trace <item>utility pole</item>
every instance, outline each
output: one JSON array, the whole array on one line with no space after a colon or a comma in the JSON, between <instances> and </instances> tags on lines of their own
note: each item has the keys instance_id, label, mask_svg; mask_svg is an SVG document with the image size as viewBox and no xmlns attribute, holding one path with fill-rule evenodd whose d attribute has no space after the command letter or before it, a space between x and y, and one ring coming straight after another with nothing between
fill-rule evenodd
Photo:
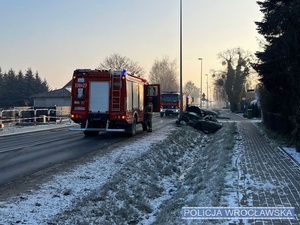
<instances>
[{"instance_id":1,"label":"utility pole","mask_svg":"<svg viewBox=\"0 0 300 225\"><path fill-rule=\"evenodd\" d=\"M209 95L208 90L208 74L205 74L206 77L207 75L207 95L206 93L207 97L207 109L209 105L209 98L208 100Z\"/></svg>"},{"instance_id":2,"label":"utility pole","mask_svg":"<svg viewBox=\"0 0 300 225\"><path fill-rule=\"evenodd\" d=\"M201 68L200 83L200 108L202 108L202 61L203 59L202 58L198 58L198 60L201 60Z\"/></svg>"},{"instance_id":3,"label":"utility pole","mask_svg":"<svg viewBox=\"0 0 300 225\"><path fill-rule=\"evenodd\" d=\"M182 84L182 0L180 0L180 107L179 122L182 118L183 102Z\"/></svg>"}]
</instances>

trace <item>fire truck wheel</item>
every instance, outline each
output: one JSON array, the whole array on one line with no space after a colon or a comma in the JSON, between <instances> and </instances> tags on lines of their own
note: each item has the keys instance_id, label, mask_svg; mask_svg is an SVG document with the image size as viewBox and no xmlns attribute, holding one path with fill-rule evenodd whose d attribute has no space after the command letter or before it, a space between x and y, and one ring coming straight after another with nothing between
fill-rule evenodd
<instances>
[{"instance_id":1,"label":"fire truck wheel","mask_svg":"<svg viewBox=\"0 0 300 225\"><path fill-rule=\"evenodd\" d=\"M130 136L132 137L133 136L136 134L136 118L134 118L134 120L132 124L127 127L127 129L126 133Z\"/></svg>"},{"instance_id":2,"label":"fire truck wheel","mask_svg":"<svg viewBox=\"0 0 300 225\"><path fill-rule=\"evenodd\" d=\"M164 113L160 113L160 116L163 117L164 115Z\"/></svg>"}]
</instances>

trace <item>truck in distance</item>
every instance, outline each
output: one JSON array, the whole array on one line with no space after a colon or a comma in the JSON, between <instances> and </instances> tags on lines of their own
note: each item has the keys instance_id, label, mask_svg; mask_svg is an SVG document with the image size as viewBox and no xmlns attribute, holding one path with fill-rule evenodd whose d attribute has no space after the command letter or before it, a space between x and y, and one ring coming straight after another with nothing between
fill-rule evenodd
<instances>
[{"instance_id":1,"label":"truck in distance","mask_svg":"<svg viewBox=\"0 0 300 225\"><path fill-rule=\"evenodd\" d=\"M180 93L178 92L163 92L161 95L160 101L161 105L160 114L161 117L165 116L174 115L178 115L180 112ZM187 106L189 102L189 96L184 93L183 94L183 112L185 112L187 108Z\"/></svg>"}]
</instances>

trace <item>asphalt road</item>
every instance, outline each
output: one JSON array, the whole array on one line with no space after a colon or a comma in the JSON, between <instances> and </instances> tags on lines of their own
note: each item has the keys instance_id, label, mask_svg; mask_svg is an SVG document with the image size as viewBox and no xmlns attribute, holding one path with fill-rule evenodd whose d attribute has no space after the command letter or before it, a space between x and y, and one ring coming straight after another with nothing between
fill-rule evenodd
<instances>
[{"instance_id":1,"label":"asphalt road","mask_svg":"<svg viewBox=\"0 0 300 225\"><path fill-rule=\"evenodd\" d=\"M135 140L143 135L147 135L147 132L142 132L142 125L137 125L137 132L136 136L131 138L121 133L101 133L97 136L86 137L82 132L75 132L69 131L69 127L29 133L0 137L0 185L2 185L38 171L41 171L54 165L67 162L74 159L77 159L95 151L103 151L111 145L114 144L125 145L130 143L130 139ZM156 114L153 118L153 132L169 123L174 123L177 117L161 118Z\"/></svg>"}]
</instances>

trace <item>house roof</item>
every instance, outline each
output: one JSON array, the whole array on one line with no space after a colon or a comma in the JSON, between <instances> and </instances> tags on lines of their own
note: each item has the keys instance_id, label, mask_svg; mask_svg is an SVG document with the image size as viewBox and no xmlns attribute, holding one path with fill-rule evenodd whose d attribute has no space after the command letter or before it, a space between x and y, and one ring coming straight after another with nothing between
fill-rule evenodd
<instances>
[{"instance_id":1,"label":"house roof","mask_svg":"<svg viewBox=\"0 0 300 225\"><path fill-rule=\"evenodd\" d=\"M71 88L72 82L72 80L71 80L62 88Z\"/></svg>"},{"instance_id":2,"label":"house roof","mask_svg":"<svg viewBox=\"0 0 300 225\"><path fill-rule=\"evenodd\" d=\"M54 91L46 92L37 94L30 96L33 98L55 98L70 97L71 95L70 89L66 88L61 88L63 89L52 90Z\"/></svg>"},{"instance_id":3,"label":"house roof","mask_svg":"<svg viewBox=\"0 0 300 225\"><path fill-rule=\"evenodd\" d=\"M71 95L71 84L72 80L68 82L63 88L47 92L39 93L31 96L31 98L61 98L70 97Z\"/></svg>"}]
</instances>

